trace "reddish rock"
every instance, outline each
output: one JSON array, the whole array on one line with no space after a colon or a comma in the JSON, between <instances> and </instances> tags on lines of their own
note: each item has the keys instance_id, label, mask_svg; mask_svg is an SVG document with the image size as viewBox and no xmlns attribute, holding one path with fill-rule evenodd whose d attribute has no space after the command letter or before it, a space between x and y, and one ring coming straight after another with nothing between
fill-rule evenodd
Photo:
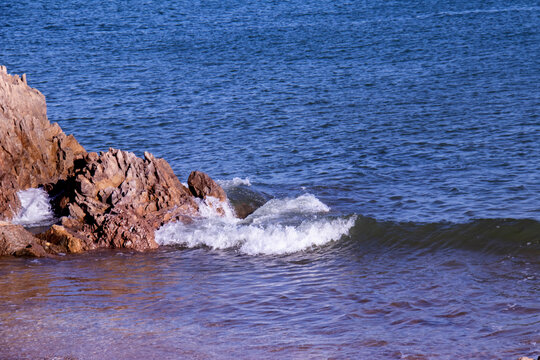
<instances>
[{"instance_id":1,"label":"reddish rock","mask_svg":"<svg viewBox=\"0 0 540 360\"><path fill-rule=\"evenodd\" d=\"M193 171L188 178L188 185L191 192L197 198L203 199L205 204L210 207L221 216L225 215L229 212L234 214L234 210L231 209L228 203L225 191L213 180L204 172L197 171Z\"/></svg>"},{"instance_id":2,"label":"reddish rock","mask_svg":"<svg viewBox=\"0 0 540 360\"><path fill-rule=\"evenodd\" d=\"M1 163L2 160L0 155L0 219L9 219L17 213L21 206L20 201L17 195L17 192L20 188L15 178L12 174L7 172L2 168Z\"/></svg>"},{"instance_id":3,"label":"reddish rock","mask_svg":"<svg viewBox=\"0 0 540 360\"><path fill-rule=\"evenodd\" d=\"M63 218L62 227L79 239L83 250L89 250L103 247L122 248L130 248L140 251L157 247L154 237L154 231L166 222L179 219L186 215L195 216L198 211L198 206L187 188L181 184L169 165L165 160L155 158L151 153L145 153L144 160L131 153L113 149L100 154L89 153L80 161L72 176L65 181L53 186L49 190L56 195L55 208ZM55 243L60 242L49 237L49 241Z\"/></svg>"},{"instance_id":4,"label":"reddish rock","mask_svg":"<svg viewBox=\"0 0 540 360\"><path fill-rule=\"evenodd\" d=\"M70 135L66 135L56 123L51 124L47 119L45 97L37 90L30 87L17 75L10 76L3 65L0 70L0 218L8 219L15 215L21 206L15 192L47 183L53 183L68 176L74 167L74 162L86 153L83 147Z\"/></svg>"},{"instance_id":5,"label":"reddish rock","mask_svg":"<svg viewBox=\"0 0 540 360\"><path fill-rule=\"evenodd\" d=\"M225 202L227 198L225 191L213 180L209 177L206 173L198 171L192 171L188 179L188 185L190 190L193 195L197 197L205 200L208 196L216 198L221 202Z\"/></svg>"},{"instance_id":6,"label":"reddish rock","mask_svg":"<svg viewBox=\"0 0 540 360\"><path fill-rule=\"evenodd\" d=\"M22 227L22 226L0 221L0 256L10 255L11 256L23 256L40 257L47 256L47 253L36 237Z\"/></svg>"}]
</instances>

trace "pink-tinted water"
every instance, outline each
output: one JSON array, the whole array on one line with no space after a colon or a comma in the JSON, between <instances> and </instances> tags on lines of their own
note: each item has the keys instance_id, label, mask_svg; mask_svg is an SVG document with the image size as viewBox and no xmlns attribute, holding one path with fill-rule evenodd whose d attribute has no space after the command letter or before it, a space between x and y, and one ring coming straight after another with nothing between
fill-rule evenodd
<instances>
[{"instance_id":1,"label":"pink-tinted water","mask_svg":"<svg viewBox=\"0 0 540 360\"><path fill-rule=\"evenodd\" d=\"M63 258L59 260L0 259L0 359L68 358L87 359L174 359L183 358L206 359L305 358L472 359L514 359L521 355L533 356L540 352L539 264L537 251L508 255L448 247L435 250L424 247L402 246L393 248L355 241L342 241L325 247L285 256L247 256L228 250L164 248L152 253L102 252Z\"/></svg>"}]
</instances>

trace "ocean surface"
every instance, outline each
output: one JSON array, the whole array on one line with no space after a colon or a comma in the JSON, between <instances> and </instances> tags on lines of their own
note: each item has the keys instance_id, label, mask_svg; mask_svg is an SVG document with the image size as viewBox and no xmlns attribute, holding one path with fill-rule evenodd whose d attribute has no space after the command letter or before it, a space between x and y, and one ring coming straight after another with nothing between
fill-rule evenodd
<instances>
[{"instance_id":1,"label":"ocean surface","mask_svg":"<svg viewBox=\"0 0 540 360\"><path fill-rule=\"evenodd\" d=\"M166 158L183 183L193 169L205 171L222 184L232 201L254 202L261 206L248 218L220 217L204 206L192 225L168 224L155 233L161 249L152 252L102 251L55 259L0 258L0 359L313 359L513 359L540 354L540 4L536 1L357 1L301 0L143 1L1 1L0 6L0 62L13 74L27 73L28 83L46 95L49 119L73 135L89 151L105 151L110 147ZM30 227L54 222L45 193L34 189L19 194L25 207L15 221Z\"/></svg>"}]
</instances>

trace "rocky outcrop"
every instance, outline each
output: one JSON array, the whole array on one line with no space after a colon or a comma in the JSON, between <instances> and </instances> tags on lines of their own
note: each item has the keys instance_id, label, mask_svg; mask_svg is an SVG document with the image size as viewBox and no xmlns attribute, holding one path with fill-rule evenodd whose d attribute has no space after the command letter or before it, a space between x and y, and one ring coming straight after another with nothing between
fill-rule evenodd
<instances>
[{"instance_id":1,"label":"rocky outcrop","mask_svg":"<svg viewBox=\"0 0 540 360\"><path fill-rule=\"evenodd\" d=\"M39 91L28 86L26 82L26 77L21 78L17 75L8 75L5 66L0 66L0 219L9 219L16 214L20 206L19 200L16 195L17 191L64 179L70 174L74 166L74 162L86 153L83 147L70 135L66 135L56 123L51 124L47 119L45 98Z\"/></svg>"},{"instance_id":2,"label":"rocky outcrop","mask_svg":"<svg viewBox=\"0 0 540 360\"><path fill-rule=\"evenodd\" d=\"M205 205L213 209L213 211L223 216L233 211L227 202L227 197L225 191L213 180L205 173L198 171L193 171L188 178L188 185L191 192L195 197L201 199Z\"/></svg>"},{"instance_id":3,"label":"rocky outcrop","mask_svg":"<svg viewBox=\"0 0 540 360\"><path fill-rule=\"evenodd\" d=\"M182 185L167 162L144 152L144 158L139 158L135 154L115 149L99 153L89 153L71 136L65 135L57 124L50 124L46 115L45 97L38 91L27 86L25 77L7 75L4 66L0 68L0 218L10 218L17 213L20 206L17 191L32 187L43 186L53 199L53 208L60 221L45 232L35 237L19 226L3 222L0 228L0 255L18 255L41 256L47 254L76 253L99 248L127 248L140 251L157 248L154 238L154 231L165 223L171 221L191 221L192 216L198 216L200 204L210 205L220 213L225 214L227 199L225 191L205 173L193 172L189 178L189 189Z\"/></svg>"},{"instance_id":4,"label":"rocky outcrop","mask_svg":"<svg viewBox=\"0 0 540 360\"><path fill-rule=\"evenodd\" d=\"M60 230L76 238L81 244L82 251L103 247L126 248L141 250L157 248L154 238L154 231L166 222L197 215L198 206L188 189L178 180L169 164L165 160L156 158L151 153L145 153L145 159L138 158L135 154L115 149L99 154L89 152L78 164L72 176L48 189L56 198L54 206L58 214L62 216L62 229L55 229L56 233ZM54 244L65 240L50 240L54 234L49 234L47 239Z\"/></svg>"}]
</instances>

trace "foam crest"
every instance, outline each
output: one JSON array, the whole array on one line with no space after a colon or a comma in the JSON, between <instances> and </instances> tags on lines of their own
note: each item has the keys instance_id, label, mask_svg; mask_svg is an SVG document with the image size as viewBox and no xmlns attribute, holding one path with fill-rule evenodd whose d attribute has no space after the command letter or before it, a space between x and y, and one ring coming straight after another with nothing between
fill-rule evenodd
<instances>
[{"instance_id":1,"label":"foam crest","mask_svg":"<svg viewBox=\"0 0 540 360\"><path fill-rule=\"evenodd\" d=\"M292 199L273 199L244 220L237 219L228 214L221 216L216 215L215 207L211 204L200 204L199 210L201 217L188 224L180 222L166 224L156 232L156 240L159 245L181 245L189 247L207 246L213 249L236 249L240 252L251 255L264 254L284 254L297 252L338 240L354 226L356 217L340 218L321 217L317 214L328 212L329 208L313 195L308 194ZM291 224L291 218L297 219Z\"/></svg>"},{"instance_id":2,"label":"foam crest","mask_svg":"<svg viewBox=\"0 0 540 360\"><path fill-rule=\"evenodd\" d=\"M21 209L17 215L12 221L13 223L25 226L38 226L49 225L54 222L54 215L49 200L48 194L42 189L34 188L20 191L17 194L21 203Z\"/></svg>"},{"instance_id":3,"label":"foam crest","mask_svg":"<svg viewBox=\"0 0 540 360\"><path fill-rule=\"evenodd\" d=\"M263 225L248 225L212 219L203 219L187 225L180 222L167 224L156 232L156 241L161 245L183 245L189 247L207 246L213 249L220 249L237 248L240 252L251 255L264 254L283 254L292 253L308 249L314 246L320 246L334 240L338 240L342 235L346 235L355 222L355 217L341 219L310 221L306 220L297 226L276 224Z\"/></svg>"},{"instance_id":4,"label":"foam crest","mask_svg":"<svg viewBox=\"0 0 540 360\"><path fill-rule=\"evenodd\" d=\"M254 223L263 223L278 218L278 219L289 215L303 215L329 212L330 208L312 194L305 194L296 198L274 199L270 200L248 217L248 220Z\"/></svg>"},{"instance_id":5,"label":"foam crest","mask_svg":"<svg viewBox=\"0 0 540 360\"><path fill-rule=\"evenodd\" d=\"M225 189L225 190L233 187L244 186L251 186L251 183L249 178L247 177L243 179L238 177L235 177L231 180L218 180L216 181L221 187Z\"/></svg>"}]
</instances>

